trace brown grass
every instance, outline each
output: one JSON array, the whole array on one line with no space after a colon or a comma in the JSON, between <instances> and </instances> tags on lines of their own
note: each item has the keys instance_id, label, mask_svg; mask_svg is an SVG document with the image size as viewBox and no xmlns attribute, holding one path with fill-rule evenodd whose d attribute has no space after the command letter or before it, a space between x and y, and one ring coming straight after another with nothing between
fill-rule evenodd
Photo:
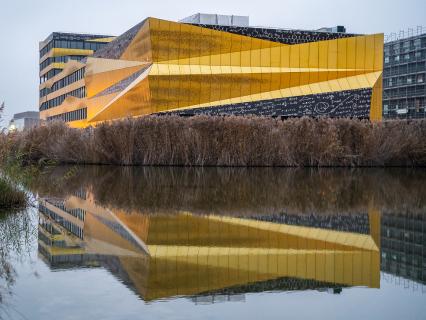
<instances>
[{"instance_id":1,"label":"brown grass","mask_svg":"<svg viewBox=\"0 0 426 320\"><path fill-rule=\"evenodd\" d=\"M426 212L426 170L415 168L363 168L357 169L337 168L267 168L139 167L107 166L59 166L43 171L28 189L42 197L65 198L83 190L91 193L98 204L110 208L132 212L170 214L182 211L205 214L246 215L272 214L282 212L293 214L311 213L322 214L347 214L367 212L369 208L378 208L382 213L415 214Z\"/></svg>"},{"instance_id":2,"label":"brown grass","mask_svg":"<svg viewBox=\"0 0 426 320\"><path fill-rule=\"evenodd\" d=\"M57 163L78 164L158 165L199 166L390 166L426 166L426 120L404 121L392 121L377 123L352 119L317 119L305 118L284 120L256 117L220 117L200 116L189 118L170 116L148 116L135 119L126 119L103 124L93 128L83 129L72 129L61 123L54 123L23 133L2 137L0 141L0 151L3 155L19 157L25 163L35 163L51 159Z\"/></svg>"}]
</instances>

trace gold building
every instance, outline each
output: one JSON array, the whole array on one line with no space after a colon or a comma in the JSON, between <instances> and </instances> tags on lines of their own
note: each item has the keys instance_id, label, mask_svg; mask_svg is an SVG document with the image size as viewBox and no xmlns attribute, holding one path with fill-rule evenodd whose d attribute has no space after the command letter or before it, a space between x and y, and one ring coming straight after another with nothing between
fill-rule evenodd
<instances>
[{"instance_id":1,"label":"gold building","mask_svg":"<svg viewBox=\"0 0 426 320\"><path fill-rule=\"evenodd\" d=\"M224 215L209 215L183 211L172 214L135 211L130 212L119 209L110 209L97 205L94 195L88 191L73 195L61 200L41 199L39 207L39 234L38 249L41 257L51 268L84 267L101 267L108 270L146 301L182 296L191 296L227 293L245 293L254 290L277 290L281 291L336 288L359 286L380 288L380 214L372 209L368 214L368 232L364 233L313 226L308 226L256 220L254 216L236 217Z\"/></svg>"},{"instance_id":2,"label":"gold building","mask_svg":"<svg viewBox=\"0 0 426 320\"><path fill-rule=\"evenodd\" d=\"M151 18L147 18L82 61L65 63L61 72L46 85L53 89L57 83L75 73L79 75L74 82L69 81L64 91L83 90L81 95L65 94L65 98L50 107L48 100L40 104L41 118L49 120L62 119L74 127L83 127L105 121L127 117L134 117L160 113L185 115L206 114L216 115L227 114L249 114L279 117L319 116L367 118L376 121L382 118L382 108L383 34L367 35L357 35L340 32L291 30L264 28L182 23ZM57 94L51 93L49 99Z\"/></svg>"}]
</instances>

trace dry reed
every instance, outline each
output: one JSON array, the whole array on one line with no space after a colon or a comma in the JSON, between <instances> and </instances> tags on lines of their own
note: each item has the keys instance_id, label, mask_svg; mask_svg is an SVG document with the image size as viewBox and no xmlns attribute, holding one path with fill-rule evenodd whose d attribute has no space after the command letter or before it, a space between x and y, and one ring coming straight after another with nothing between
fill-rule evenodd
<instances>
[{"instance_id":1,"label":"dry reed","mask_svg":"<svg viewBox=\"0 0 426 320\"><path fill-rule=\"evenodd\" d=\"M426 166L426 120L398 121L390 121L375 123L355 119L303 118L285 120L257 117L221 117L199 116L188 118L173 116L148 116L134 119L126 119L102 124L94 128L80 129L71 129L59 121L22 133L0 138L0 147L3 158L13 156L22 160L24 164L49 160L65 164L163 165L192 166L399 166Z\"/></svg>"}]
</instances>

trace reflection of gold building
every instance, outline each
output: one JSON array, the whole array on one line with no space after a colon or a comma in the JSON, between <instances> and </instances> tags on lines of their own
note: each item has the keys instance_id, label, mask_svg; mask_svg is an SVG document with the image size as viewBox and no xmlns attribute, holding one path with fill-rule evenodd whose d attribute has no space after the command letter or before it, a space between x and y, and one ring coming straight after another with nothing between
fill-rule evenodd
<instances>
[{"instance_id":1,"label":"reflection of gold building","mask_svg":"<svg viewBox=\"0 0 426 320\"><path fill-rule=\"evenodd\" d=\"M383 35L357 35L334 32L268 29L248 27L235 28L226 26L179 23L152 18L148 18L99 50L76 69L65 64L63 72L57 76L58 80L69 76L70 72L81 72L78 80L85 93L80 96L67 96L61 103L41 110L41 118L46 119L63 119L75 127L83 127L103 121L126 117L168 112L186 115L205 113L210 114L251 114L271 116L347 116L380 120L382 112ZM77 85L71 82L66 90L70 90Z\"/></svg>"},{"instance_id":2,"label":"reflection of gold building","mask_svg":"<svg viewBox=\"0 0 426 320\"><path fill-rule=\"evenodd\" d=\"M185 212L169 215L152 215L140 213L128 213L117 210L109 210L96 206L90 196L86 200L72 195L65 203L44 200L40 202L39 250L51 266L77 265L84 266L103 266L110 269L147 301L174 296L184 296L223 291L244 292L267 282L270 289L290 290L339 286L358 286L379 287L380 262L379 251L379 217L377 213L370 213L370 234L365 234L283 224L234 217L197 215Z\"/></svg>"}]
</instances>

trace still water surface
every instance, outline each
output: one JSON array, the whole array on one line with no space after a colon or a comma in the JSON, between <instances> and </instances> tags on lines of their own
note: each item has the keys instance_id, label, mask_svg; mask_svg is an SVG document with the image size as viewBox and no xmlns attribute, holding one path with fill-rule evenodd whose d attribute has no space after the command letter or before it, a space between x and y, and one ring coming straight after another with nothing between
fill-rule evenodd
<instances>
[{"instance_id":1,"label":"still water surface","mask_svg":"<svg viewBox=\"0 0 426 320\"><path fill-rule=\"evenodd\" d=\"M324 169L320 170L278 169L59 167L46 172L29 187L37 196L35 207L25 212L3 216L0 221L1 242L0 269L0 318L13 319L308 319L425 319L426 309L426 171L399 169Z\"/></svg>"}]
</instances>

